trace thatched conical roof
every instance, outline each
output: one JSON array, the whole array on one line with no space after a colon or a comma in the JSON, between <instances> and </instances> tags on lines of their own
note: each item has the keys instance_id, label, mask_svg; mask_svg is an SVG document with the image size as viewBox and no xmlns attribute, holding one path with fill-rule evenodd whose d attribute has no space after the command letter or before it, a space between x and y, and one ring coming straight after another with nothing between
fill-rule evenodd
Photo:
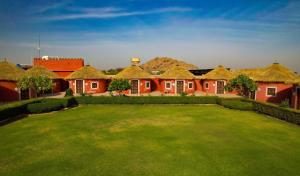
<instances>
[{"instance_id":1,"label":"thatched conical roof","mask_svg":"<svg viewBox=\"0 0 300 176\"><path fill-rule=\"evenodd\" d=\"M218 80L229 80L233 78L234 77L233 73L228 70L221 65L216 68L205 74L206 75L201 76L201 79L205 79Z\"/></svg>"},{"instance_id":2,"label":"thatched conical roof","mask_svg":"<svg viewBox=\"0 0 300 176\"><path fill-rule=\"evenodd\" d=\"M177 65L174 66L167 70L161 75L160 76L161 79L194 79L195 77L191 72L181 66Z\"/></svg>"},{"instance_id":3,"label":"thatched conical roof","mask_svg":"<svg viewBox=\"0 0 300 176\"><path fill-rule=\"evenodd\" d=\"M95 68L91 66L85 66L83 67L69 75L67 78L68 79L107 79L107 77L102 71L98 70Z\"/></svg>"},{"instance_id":4,"label":"thatched conical roof","mask_svg":"<svg viewBox=\"0 0 300 176\"><path fill-rule=\"evenodd\" d=\"M289 80L295 80L297 76L293 71L282 65L278 63L275 63L267 67L262 71L255 76L255 81L268 82L285 82Z\"/></svg>"},{"instance_id":5,"label":"thatched conical roof","mask_svg":"<svg viewBox=\"0 0 300 176\"><path fill-rule=\"evenodd\" d=\"M5 60L6 61L1 61L0 64L0 80L15 81L25 72L23 69L19 68L15 65Z\"/></svg>"},{"instance_id":6,"label":"thatched conical roof","mask_svg":"<svg viewBox=\"0 0 300 176\"><path fill-rule=\"evenodd\" d=\"M262 75L260 74L266 69L264 68L255 68L253 69L242 69L236 70L233 72L234 76L242 75L246 75L247 76L253 80L256 80L258 76Z\"/></svg>"},{"instance_id":7,"label":"thatched conical roof","mask_svg":"<svg viewBox=\"0 0 300 176\"><path fill-rule=\"evenodd\" d=\"M58 75L53 72L42 66L33 66L33 67L29 69L26 71L25 72L23 76L33 77L42 76L48 77L52 79L57 79L58 77Z\"/></svg>"},{"instance_id":8,"label":"thatched conical roof","mask_svg":"<svg viewBox=\"0 0 300 176\"><path fill-rule=\"evenodd\" d=\"M152 78L152 75L144 70L140 67L136 65L132 65L124 69L115 76L114 79L148 79Z\"/></svg>"}]
</instances>

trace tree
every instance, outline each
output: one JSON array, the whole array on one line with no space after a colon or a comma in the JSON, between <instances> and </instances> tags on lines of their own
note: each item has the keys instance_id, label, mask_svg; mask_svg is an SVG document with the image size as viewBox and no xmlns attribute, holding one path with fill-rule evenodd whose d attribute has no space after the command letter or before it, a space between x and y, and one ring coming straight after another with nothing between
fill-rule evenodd
<instances>
[{"instance_id":1,"label":"tree","mask_svg":"<svg viewBox=\"0 0 300 176\"><path fill-rule=\"evenodd\" d=\"M122 95L123 91L127 90L131 88L131 86L128 80L126 79L115 79L117 80L113 80L110 84L108 88L108 89L110 92L115 91L120 95Z\"/></svg>"},{"instance_id":2,"label":"tree","mask_svg":"<svg viewBox=\"0 0 300 176\"><path fill-rule=\"evenodd\" d=\"M18 80L17 85L20 89L25 90L33 90L35 94L35 96L40 93L44 94L44 92L50 90L52 87L52 81L49 77L41 76L31 77L27 76L23 76Z\"/></svg>"},{"instance_id":3,"label":"tree","mask_svg":"<svg viewBox=\"0 0 300 176\"><path fill-rule=\"evenodd\" d=\"M239 75L233 79L229 81L229 82L225 87L225 88L227 91L231 91L235 90L239 92L239 94L246 97L250 97L252 93L256 91L257 90L257 86L255 82L252 79L245 75L241 74L242 75Z\"/></svg>"}]
</instances>

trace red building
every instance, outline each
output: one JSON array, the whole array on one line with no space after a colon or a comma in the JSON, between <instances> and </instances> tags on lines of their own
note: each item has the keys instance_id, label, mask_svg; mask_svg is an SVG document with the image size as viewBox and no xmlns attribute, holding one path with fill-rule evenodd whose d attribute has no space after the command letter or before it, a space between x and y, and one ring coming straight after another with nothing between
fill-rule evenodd
<instances>
[{"instance_id":1,"label":"red building","mask_svg":"<svg viewBox=\"0 0 300 176\"><path fill-rule=\"evenodd\" d=\"M300 75L294 82L294 84L292 96L292 107L296 109L300 109Z\"/></svg>"},{"instance_id":2,"label":"red building","mask_svg":"<svg viewBox=\"0 0 300 176\"><path fill-rule=\"evenodd\" d=\"M53 58L45 56L41 58L34 58L33 61L33 66L42 66L46 68L51 71L52 71L58 75L59 79L57 80L59 85L60 86L58 90L61 91L65 91L68 87L68 82L64 80L67 76L68 76L73 72L80 69L80 68L84 66L84 60L81 58Z\"/></svg>"},{"instance_id":3,"label":"red building","mask_svg":"<svg viewBox=\"0 0 300 176\"><path fill-rule=\"evenodd\" d=\"M216 68L212 70L204 75L200 77L202 84L202 91L207 94L238 94L235 92L229 92L225 91L225 86L227 82L233 78L234 78L234 76L232 72L220 65Z\"/></svg>"},{"instance_id":4,"label":"red building","mask_svg":"<svg viewBox=\"0 0 300 176\"><path fill-rule=\"evenodd\" d=\"M152 90L151 88L153 83L152 79L154 78L152 75L144 70L139 66L138 65L140 61L138 58L133 58L132 61L132 65L126 68L117 74L113 79L128 79L131 85L131 89L127 91L123 92L126 94L132 94L137 95L146 93L150 93Z\"/></svg>"},{"instance_id":5,"label":"red building","mask_svg":"<svg viewBox=\"0 0 300 176\"><path fill-rule=\"evenodd\" d=\"M69 82L69 86L73 92L74 93L79 95L84 93L91 94L99 93L103 93L107 91L107 87L108 81L107 83L108 78L103 72L91 66L85 66L80 69L70 74L67 78Z\"/></svg>"},{"instance_id":6,"label":"red building","mask_svg":"<svg viewBox=\"0 0 300 176\"><path fill-rule=\"evenodd\" d=\"M191 94L195 92L197 90L195 81L196 77L190 72L182 67L177 65L164 72L163 74L159 76L160 82L160 89L162 93L167 94L179 94L184 93Z\"/></svg>"},{"instance_id":7,"label":"red building","mask_svg":"<svg viewBox=\"0 0 300 176\"><path fill-rule=\"evenodd\" d=\"M252 80L256 81L258 89L255 93L255 100L266 102L277 103L279 103L285 100L289 100L291 104L292 99L293 85L292 83L287 83L287 81L296 79L296 75L293 71L278 63L275 63L265 68L253 69L240 70L238 74L243 74L248 75Z\"/></svg>"},{"instance_id":8,"label":"red building","mask_svg":"<svg viewBox=\"0 0 300 176\"><path fill-rule=\"evenodd\" d=\"M6 61L6 60L0 62L0 102L4 102L17 101L21 99L21 93L20 91L17 87L17 80L24 72L25 71L17 67L13 64Z\"/></svg>"}]
</instances>

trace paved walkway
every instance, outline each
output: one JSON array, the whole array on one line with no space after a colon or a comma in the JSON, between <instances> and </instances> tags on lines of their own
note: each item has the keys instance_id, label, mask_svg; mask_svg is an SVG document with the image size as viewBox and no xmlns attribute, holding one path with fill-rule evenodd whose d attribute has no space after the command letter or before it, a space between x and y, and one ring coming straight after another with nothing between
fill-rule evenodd
<instances>
[{"instance_id":1,"label":"paved walkway","mask_svg":"<svg viewBox=\"0 0 300 176\"><path fill-rule=\"evenodd\" d=\"M221 97L236 98L240 97L242 96L227 94L222 94L218 95L214 94L208 94L201 92L196 92L192 95L196 96L217 96ZM141 94L131 95L127 95L130 96L178 96L180 95L168 94L162 94L162 93L158 91L154 91L150 93ZM54 94L49 94L42 97L53 98L63 98L65 94L65 92L61 92ZM106 93L102 93L92 94L92 96L110 96L112 95L108 92L104 92ZM77 96L81 96L79 95L74 95ZM190 96L192 96L191 95L187 95Z\"/></svg>"}]
</instances>

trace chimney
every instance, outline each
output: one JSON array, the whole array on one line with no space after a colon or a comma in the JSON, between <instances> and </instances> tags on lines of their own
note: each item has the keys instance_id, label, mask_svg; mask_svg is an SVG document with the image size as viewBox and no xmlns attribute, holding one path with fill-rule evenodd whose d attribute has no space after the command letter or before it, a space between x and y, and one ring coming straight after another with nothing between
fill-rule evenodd
<instances>
[{"instance_id":1,"label":"chimney","mask_svg":"<svg viewBox=\"0 0 300 176\"><path fill-rule=\"evenodd\" d=\"M131 64L137 66L135 65L139 65L140 61L140 58L132 58L131 60Z\"/></svg>"}]
</instances>

